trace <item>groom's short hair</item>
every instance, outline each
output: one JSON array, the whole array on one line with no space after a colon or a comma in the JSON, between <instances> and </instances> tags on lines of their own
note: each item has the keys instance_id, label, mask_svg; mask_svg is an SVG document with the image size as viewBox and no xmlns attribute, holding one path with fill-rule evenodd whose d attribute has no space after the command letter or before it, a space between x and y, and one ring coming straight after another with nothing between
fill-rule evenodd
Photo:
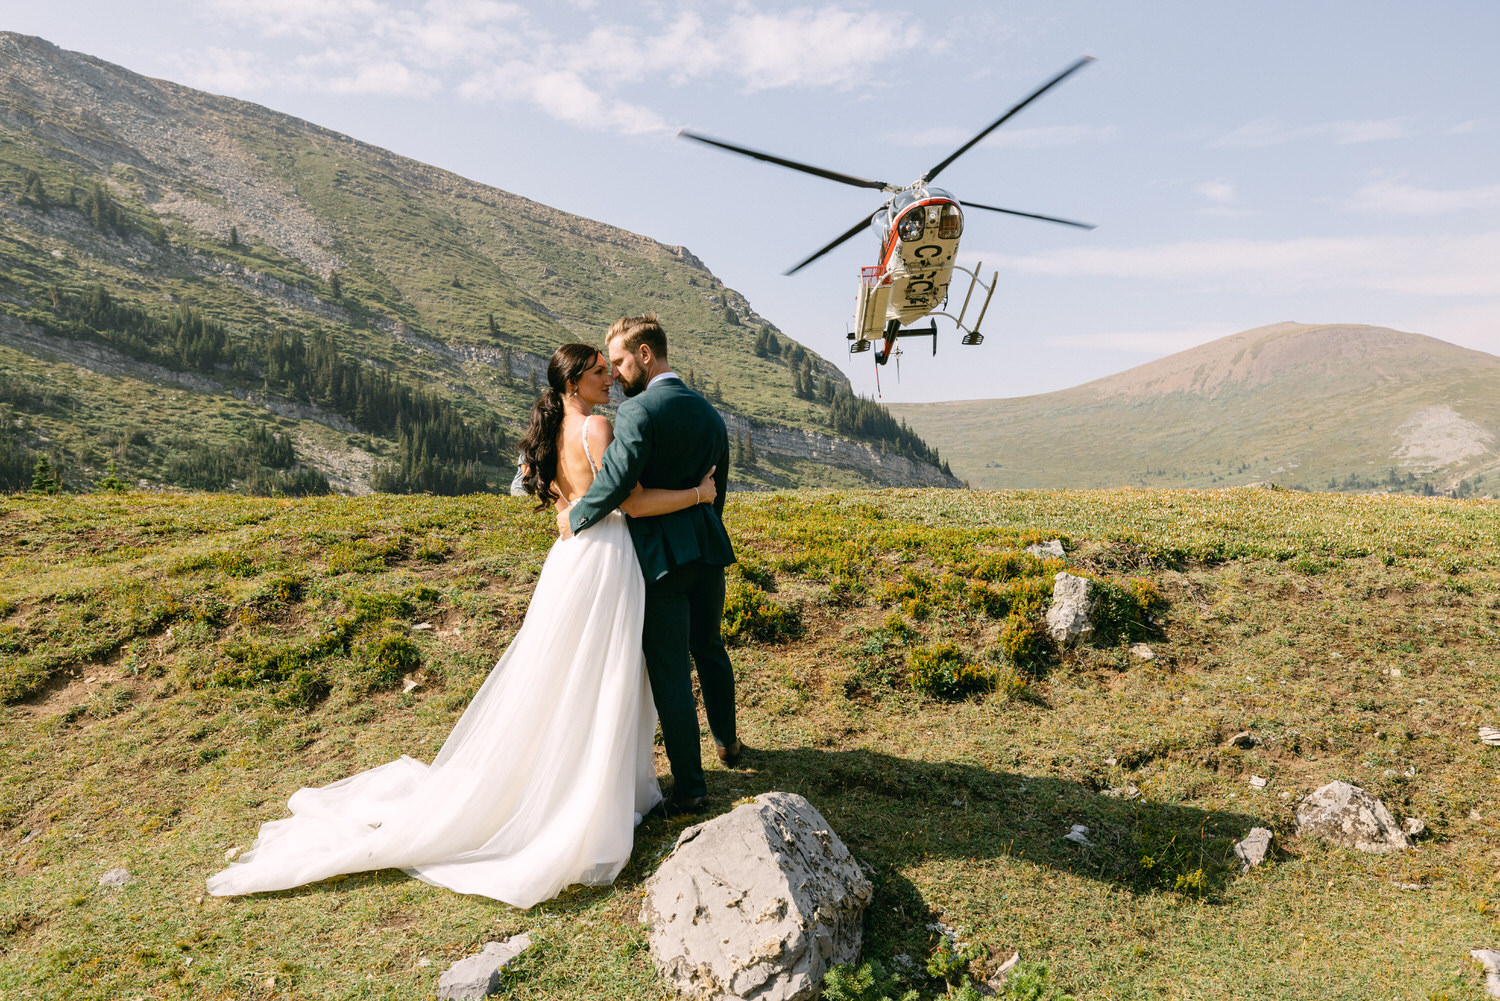
<instances>
[{"instance_id":1,"label":"groom's short hair","mask_svg":"<svg viewBox=\"0 0 1500 1001\"><path fill-rule=\"evenodd\" d=\"M622 338L626 350L633 353L644 343L650 347L655 358L664 363L667 358L667 342L666 335L653 311L644 315L632 317L623 317L615 321L608 330L606 338L607 343Z\"/></svg>"}]
</instances>

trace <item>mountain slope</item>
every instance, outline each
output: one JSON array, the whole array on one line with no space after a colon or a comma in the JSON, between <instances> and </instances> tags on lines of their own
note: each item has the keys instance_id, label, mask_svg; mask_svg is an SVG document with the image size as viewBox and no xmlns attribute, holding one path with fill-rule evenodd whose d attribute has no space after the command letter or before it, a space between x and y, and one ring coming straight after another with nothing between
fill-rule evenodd
<instances>
[{"instance_id":1,"label":"mountain slope","mask_svg":"<svg viewBox=\"0 0 1500 1001\"><path fill-rule=\"evenodd\" d=\"M1246 331L1063 391L1022 398L930 404L894 404L889 408L945 453L957 473L979 487L1223 486L1265 481L1311 489L1500 492L1500 358L1424 336L1370 326L1282 323Z\"/></svg>"},{"instance_id":2,"label":"mountain slope","mask_svg":"<svg viewBox=\"0 0 1500 1001\"><path fill-rule=\"evenodd\" d=\"M512 449L553 347L567 340L597 341L614 317L655 309L673 337L673 365L714 400L756 456L733 473L740 485L843 484L952 484L923 443L867 401L854 400L837 368L789 341L685 249L560 212L258 106L147 78L28 36L0 33L0 375L0 425L12 467L38 450L50 453L71 486L86 486L112 462L127 481L183 483L172 463L202 472L261 427L294 443L295 457L346 490L361 492L385 480L407 490L508 480ZM242 485L254 456L205 485ZM762 329L775 340L776 355L756 356Z\"/></svg>"}]
</instances>

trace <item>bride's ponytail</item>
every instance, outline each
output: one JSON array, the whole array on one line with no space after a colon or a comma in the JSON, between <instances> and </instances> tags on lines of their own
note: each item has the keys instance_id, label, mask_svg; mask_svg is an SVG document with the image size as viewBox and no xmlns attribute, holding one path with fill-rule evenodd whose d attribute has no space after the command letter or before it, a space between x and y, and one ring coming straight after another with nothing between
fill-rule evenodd
<instances>
[{"instance_id":1,"label":"bride's ponytail","mask_svg":"<svg viewBox=\"0 0 1500 1001\"><path fill-rule=\"evenodd\" d=\"M547 373L549 388L534 402L528 428L519 445L526 467L522 477L526 492L537 498L537 512L553 505L558 495L554 486L559 455L559 438L564 416L563 398L570 383L575 383L594 364L599 355L598 349L590 345L571 343L559 346L550 358Z\"/></svg>"}]
</instances>

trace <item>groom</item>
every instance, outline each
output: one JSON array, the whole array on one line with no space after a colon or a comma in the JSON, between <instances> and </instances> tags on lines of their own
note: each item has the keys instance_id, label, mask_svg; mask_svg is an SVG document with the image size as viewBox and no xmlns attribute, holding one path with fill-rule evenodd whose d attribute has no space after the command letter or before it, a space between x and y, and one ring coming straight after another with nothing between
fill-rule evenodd
<instances>
[{"instance_id":1,"label":"groom","mask_svg":"<svg viewBox=\"0 0 1500 1001\"><path fill-rule=\"evenodd\" d=\"M567 513L570 531L582 532L620 505L637 482L646 488L692 489L713 466L718 496L712 505L701 504L665 515L630 519L629 527L646 584L642 647L674 783L667 813L695 812L705 807L707 788L703 772L692 673L695 662L706 715L721 760L733 766L744 750L736 735L734 676L720 630L725 594L724 568L736 560L721 520L729 467L727 433L721 417L703 397L688 388L668 365L666 336L654 314L617 319L606 335L612 373L627 398L618 408L613 436L591 488Z\"/></svg>"}]
</instances>

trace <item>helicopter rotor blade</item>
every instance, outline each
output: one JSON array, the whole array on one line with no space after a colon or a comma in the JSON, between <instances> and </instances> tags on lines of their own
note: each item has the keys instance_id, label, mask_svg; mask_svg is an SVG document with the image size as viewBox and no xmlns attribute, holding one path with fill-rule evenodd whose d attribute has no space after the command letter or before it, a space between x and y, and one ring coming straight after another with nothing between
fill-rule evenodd
<instances>
[{"instance_id":1,"label":"helicopter rotor blade","mask_svg":"<svg viewBox=\"0 0 1500 1001\"><path fill-rule=\"evenodd\" d=\"M853 237L870 225L869 224L875 213L871 212L864 217L861 221L831 242L783 273L785 276L790 276Z\"/></svg>"},{"instance_id":2,"label":"helicopter rotor blade","mask_svg":"<svg viewBox=\"0 0 1500 1001\"><path fill-rule=\"evenodd\" d=\"M1096 229L1096 225L1050 216L1024 212L962 200L961 203L964 208L974 208L1062 224L1088 230Z\"/></svg>"},{"instance_id":3,"label":"helicopter rotor blade","mask_svg":"<svg viewBox=\"0 0 1500 1001\"><path fill-rule=\"evenodd\" d=\"M891 190L892 186L885 182L866 179L825 169L776 156L752 149L731 144L686 130L678 132L679 138L689 139L743 155L828 179L854 186L884 191Z\"/></svg>"},{"instance_id":4,"label":"helicopter rotor blade","mask_svg":"<svg viewBox=\"0 0 1500 1001\"><path fill-rule=\"evenodd\" d=\"M955 160L1041 95L1081 68L1094 60L1092 56L1084 56L1053 78L997 119L950 155L928 171L923 177L924 182L930 181Z\"/></svg>"}]
</instances>

